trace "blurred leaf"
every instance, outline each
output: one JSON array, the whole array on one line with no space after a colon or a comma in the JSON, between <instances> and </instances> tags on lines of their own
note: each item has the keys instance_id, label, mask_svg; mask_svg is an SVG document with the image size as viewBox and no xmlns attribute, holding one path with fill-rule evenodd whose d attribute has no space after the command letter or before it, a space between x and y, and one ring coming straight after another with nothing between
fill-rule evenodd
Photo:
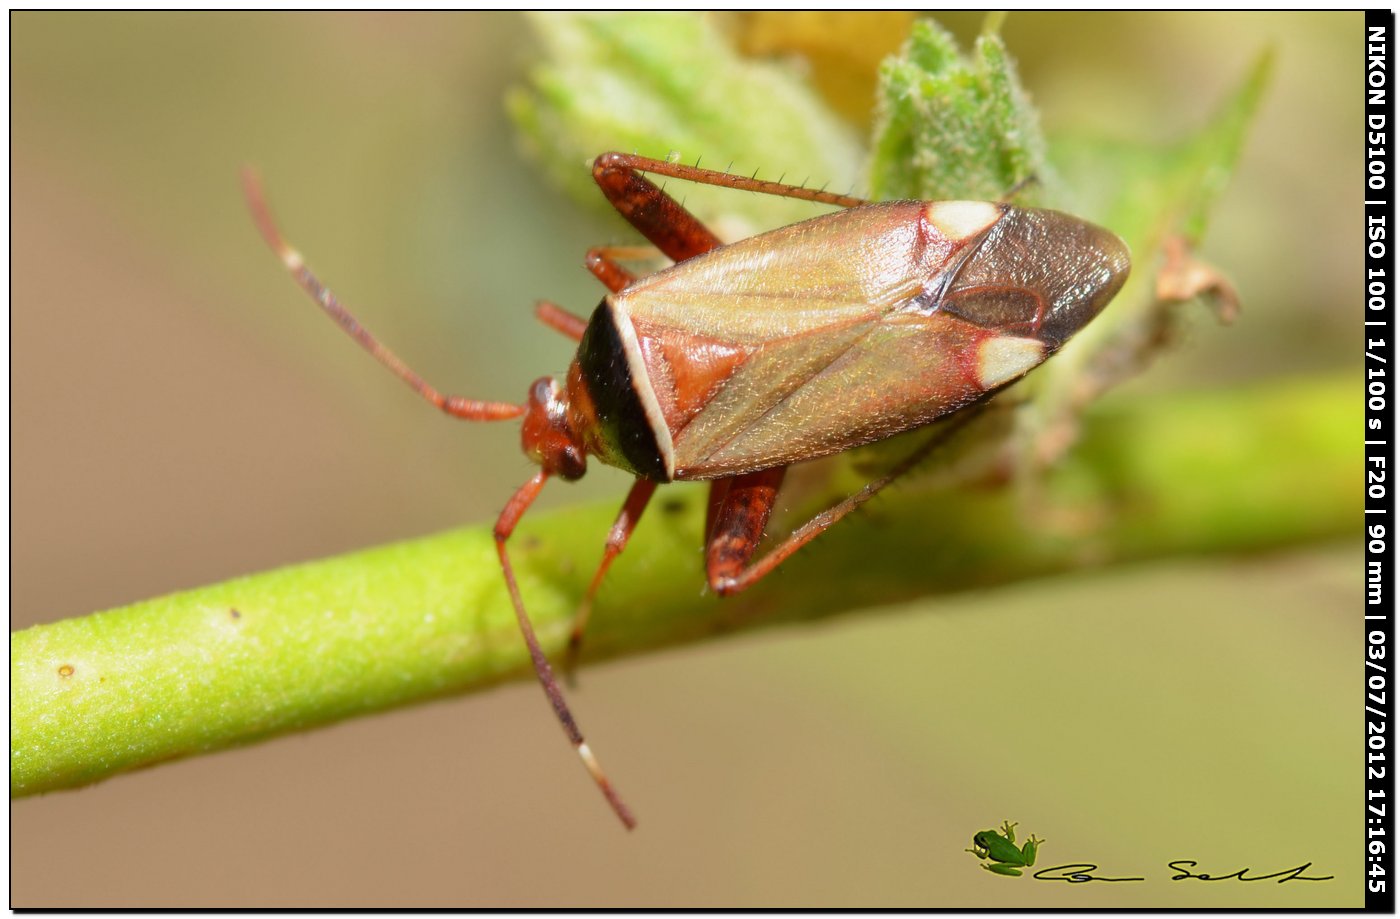
<instances>
[{"instance_id":1,"label":"blurred leaf","mask_svg":"<svg viewBox=\"0 0 1400 919\"><path fill-rule=\"evenodd\" d=\"M1105 222L1126 234L1140 235L1156 224L1167 224L1173 232L1185 235L1192 244L1199 244L1207 226L1209 212L1228 183L1273 70L1273 53L1269 49L1259 54L1240 83L1220 105L1215 115L1194 134L1165 145L1139 140L1107 139L1072 135L1053 138L1052 152L1070 187L1083 192L1075 210Z\"/></svg>"},{"instance_id":2,"label":"blurred leaf","mask_svg":"<svg viewBox=\"0 0 1400 919\"><path fill-rule=\"evenodd\" d=\"M1085 403L1140 370L1173 341L1179 304L1159 301L1154 287L1165 242L1176 236L1195 246L1203 237L1211 209L1230 178L1272 68L1272 53L1261 53L1245 77L1208 123L1189 137L1165 146L1148 143L1105 142L1073 137L1057 140L1052 146L1063 169L1066 187L1080 192L1080 211L1101 221L1124 237L1134 257L1133 275L1108 310L1074 338L1053 363L1029 380L1039 403L1039 412L1027 439L1039 438L1051 427L1063 425L1081 411Z\"/></svg>"},{"instance_id":3,"label":"blurred leaf","mask_svg":"<svg viewBox=\"0 0 1400 919\"><path fill-rule=\"evenodd\" d=\"M798 55L809 65L811 81L831 107L862 128L868 123L874 102L879 66L887 56L897 51L917 16L913 11L884 10L878 12L847 10L767 11L731 13L735 43L748 56Z\"/></svg>"},{"instance_id":4,"label":"blurred leaf","mask_svg":"<svg viewBox=\"0 0 1400 919\"><path fill-rule=\"evenodd\" d=\"M759 169L765 178L812 183L843 191L855 186L863 154L855 132L826 106L789 67L741 57L709 17L698 13L552 14L534 14L530 20L544 45L544 61L531 69L527 87L511 91L506 103L529 151L576 200L601 212L612 212L591 179L588 166L598 154L614 149L663 159L672 153L714 168L750 172ZM750 233L810 217L816 212L806 203L687 184L682 193L688 207L707 223L735 213L748 219Z\"/></svg>"}]
</instances>

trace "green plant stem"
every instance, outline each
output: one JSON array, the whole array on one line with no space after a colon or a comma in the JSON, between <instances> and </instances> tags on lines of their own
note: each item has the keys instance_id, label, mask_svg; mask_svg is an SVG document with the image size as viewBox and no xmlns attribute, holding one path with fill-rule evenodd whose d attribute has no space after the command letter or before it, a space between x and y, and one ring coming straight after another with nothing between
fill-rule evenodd
<instances>
[{"instance_id":1,"label":"green plant stem","mask_svg":"<svg viewBox=\"0 0 1400 919\"><path fill-rule=\"evenodd\" d=\"M865 519L844 523L746 595L720 603L701 595L698 547L705 492L696 486L663 490L605 587L589 635L590 658L621 655L755 625L823 617L913 597L1016 581L1077 568L1174 554L1255 550L1349 533L1359 518L1353 379L1329 377L1247 390L1178 396L1091 411L1080 444L1046 478L1029 503L1023 489L998 487L920 490L915 482L894 500L875 501ZM489 527L474 527L239 579L118 609L23 630L11 635L11 794L19 796L79 786L117 773L446 694L475 690L531 672L504 592ZM526 602L546 650L557 654L617 506L606 504L571 508L525 521L510 546Z\"/></svg>"}]
</instances>

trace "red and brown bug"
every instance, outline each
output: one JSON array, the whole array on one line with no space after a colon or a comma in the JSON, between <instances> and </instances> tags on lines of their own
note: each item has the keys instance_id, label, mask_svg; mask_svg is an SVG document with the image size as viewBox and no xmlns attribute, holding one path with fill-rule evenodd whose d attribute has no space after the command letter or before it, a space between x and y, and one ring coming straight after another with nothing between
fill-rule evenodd
<instances>
[{"instance_id":1,"label":"red and brown bug","mask_svg":"<svg viewBox=\"0 0 1400 919\"><path fill-rule=\"evenodd\" d=\"M710 587L723 596L743 590L923 458L939 439L936 435L880 479L813 519L754 561L787 466L891 437L980 402L1045 360L1098 313L1120 289L1130 269L1127 247L1111 232L1063 213L990 202L897 201L878 203L632 155L608 152L594 161L593 176L612 205L675 265L638 279L620 263L630 250L590 249L586 266L610 291L587 321L547 302L537 306L537 317L579 344L563 383L547 377L534 382L524 405L451 397L430 386L364 329L306 267L276 228L255 177L245 172L245 189L258 229L299 283L343 329L426 400L451 415L478 422L522 417L522 448L540 468L508 501L493 529L501 567L536 674L566 733L618 817L630 828L636 824L584 741L528 618L505 546L517 523L552 475L571 481L584 475L588 455L636 475L576 618L569 650L576 654L594 597L608 568L625 546L658 483L710 481L705 567ZM727 245L642 173L837 205L841 210Z\"/></svg>"}]
</instances>

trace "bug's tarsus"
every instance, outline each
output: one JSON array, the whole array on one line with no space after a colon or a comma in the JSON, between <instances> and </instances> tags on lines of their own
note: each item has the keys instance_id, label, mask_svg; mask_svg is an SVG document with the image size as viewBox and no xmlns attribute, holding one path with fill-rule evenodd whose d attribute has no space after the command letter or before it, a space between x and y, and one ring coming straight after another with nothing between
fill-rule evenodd
<instances>
[{"instance_id":1,"label":"bug's tarsus","mask_svg":"<svg viewBox=\"0 0 1400 919\"><path fill-rule=\"evenodd\" d=\"M549 476L542 468L512 496L497 521L493 533L499 558L518 625L526 644L538 680L566 735L605 798L625 827L630 830L636 826L636 819L617 793L590 749L569 708L527 614L509 558L507 543L521 517L537 497Z\"/></svg>"},{"instance_id":2,"label":"bug's tarsus","mask_svg":"<svg viewBox=\"0 0 1400 919\"><path fill-rule=\"evenodd\" d=\"M243 188L254 222L266 242L299 284L331 319L373 357L397 376L424 399L448 414L468 420L483 421L506 420L518 417L524 413L524 407L516 404L484 401L441 393L410 368L393 352L381 343L340 303L332 292L307 267L301 255L282 236L268 206L257 174L249 166L242 170Z\"/></svg>"}]
</instances>

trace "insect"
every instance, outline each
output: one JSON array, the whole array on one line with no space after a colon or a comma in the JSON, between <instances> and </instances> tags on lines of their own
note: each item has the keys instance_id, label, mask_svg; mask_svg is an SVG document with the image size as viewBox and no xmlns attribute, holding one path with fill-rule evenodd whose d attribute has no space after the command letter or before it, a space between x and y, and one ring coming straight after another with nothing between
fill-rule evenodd
<instances>
[{"instance_id":1,"label":"insect","mask_svg":"<svg viewBox=\"0 0 1400 919\"><path fill-rule=\"evenodd\" d=\"M263 237L301 286L344 331L427 401L452 416L477 422L522 418L521 447L539 469L507 502L494 527L495 543L512 605L539 681L570 741L615 813L630 830L636 822L587 746L529 621L506 548L515 526L550 478L579 479L590 456L636 475L575 619L568 649L576 657L595 595L661 482L710 481L705 554L708 583L721 596L741 592L922 459L940 439L936 435L885 475L799 528L755 560L787 466L907 432L984 400L1043 361L1093 318L1120 289L1129 271L1129 252L1113 233L1066 214L999 203L900 201L880 203L633 155L606 152L593 163L593 176L610 203L674 265L640 278L622 264L636 251L615 247L589 249L584 264L610 291L587 320L546 301L536 306L537 318L579 344L563 382L545 376L533 382L524 405L448 396L431 386L372 336L315 277L277 229L255 176L245 170L244 183L252 214ZM727 245L645 175L649 174L833 205L841 210Z\"/></svg>"}]
</instances>

